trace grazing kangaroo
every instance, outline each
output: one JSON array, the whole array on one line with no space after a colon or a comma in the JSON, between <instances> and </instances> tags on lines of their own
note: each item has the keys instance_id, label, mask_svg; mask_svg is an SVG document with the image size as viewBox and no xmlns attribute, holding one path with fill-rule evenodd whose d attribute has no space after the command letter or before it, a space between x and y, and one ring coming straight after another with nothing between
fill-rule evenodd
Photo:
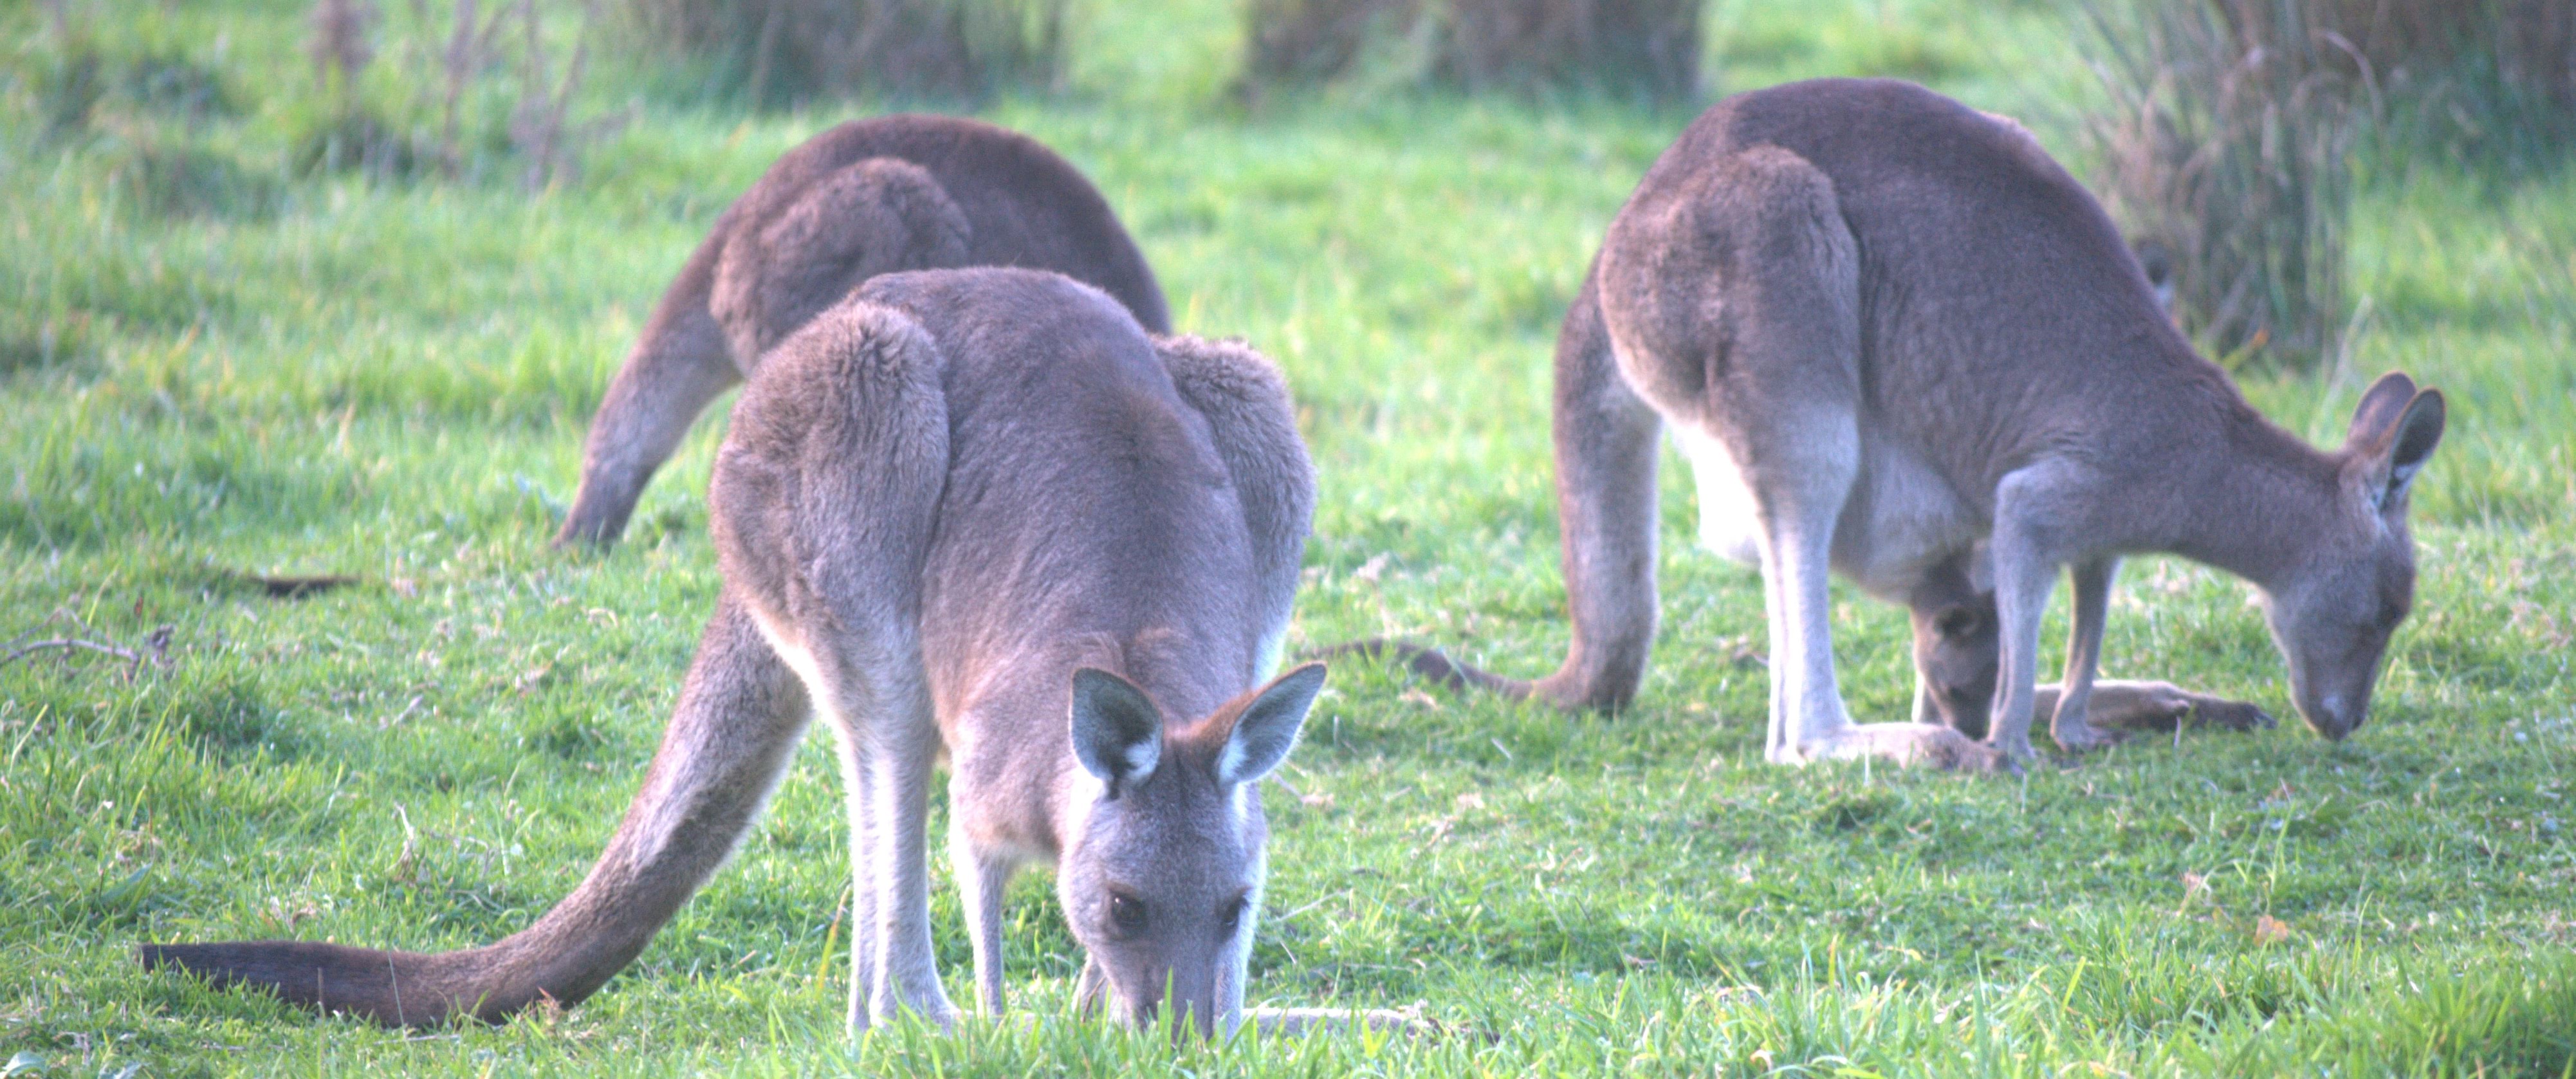
<instances>
[{"instance_id":1,"label":"grazing kangaroo","mask_svg":"<svg viewBox=\"0 0 2576 1079\"><path fill-rule=\"evenodd\" d=\"M173 965L217 982L265 986L294 1003L416 1027L463 1015L494 1022L542 998L576 1004L626 965L736 846L784 769L811 714L839 741L854 862L852 1028L911 1012L948 1024L956 1016L935 970L928 902L927 794L936 757L950 764L951 838L984 1010L1000 1011L1003 886L1021 865L1054 861L1062 910L1087 955L1080 992L1133 1024L1149 1023L1167 997L1202 1034L1236 1026L1265 870L1266 827L1256 783L1289 754L1326 671L1308 663L1254 689L1284 634L1313 505L1313 477L1282 376L1250 349L1184 337L1152 338L1107 294L1052 273L987 268L878 276L770 351L735 409L708 495L724 588L645 783L588 879L531 927L488 947L428 955L292 942L143 946L144 966ZM1283 1012L1285 1025L1331 1025L1333 1016Z\"/></svg>"},{"instance_id":2,"label":"grazing kangaroo","mask_svg":"<svg viewBox=\"0 0 2576 1079\"><path fill-rule=\"evenodd\" d=\"M954 117L899 115L846 122L787 152L722 214L664 294L600 406L589 431L580 483L555 544L615 542L646 485L710 400L753 372L764 352L872 276L898 270L1012 265L1060 272L1108 291L1151 333L1170 332L1165 300L1149 267L1105 200L1077 169L1034 139L988 124Z\"/></svg>"},{"instance_id":3,"label":"grazing kangaroo","mask_svg":"<svg viewBox=\"0 0 2576 1079\"><path fill-rule=\"evenodd\" d=\"M2393 373L2367 391L2341 449L2322 453L2264 420L2167 320L2137 262L2095 200L2022 130L1913 85L1891 80L1817 80L1739 94L1714 105L1655 163L1613 222L1558 338L1553 437L1573 640L1562 667L1528 689L1563 708L1620 708L1635 694L1654 637L1657 437L1668 423L1698 478L1702 545L1762 569L1770 647L1769 760L1785 763L1866 756L1993 769L2029 755L2040 617L2061 567L2075 577L2074 631L2051 730L2071 750L2107 740L2088 717L2111 579L2122 554L2168 551L2230 571L2255 585L2305 721L2334 740L2363 723L2384 647L2411 604L2414 571L2406 492L2443 433L2443 397ZM1980 744L1941 724L1852 722L1834 679L1826 583L1831 569L1882 597L1904 603L1931 570L1983 541L1991 548L1999 657L1990 732Z\"/></svg>"}]
</instances>

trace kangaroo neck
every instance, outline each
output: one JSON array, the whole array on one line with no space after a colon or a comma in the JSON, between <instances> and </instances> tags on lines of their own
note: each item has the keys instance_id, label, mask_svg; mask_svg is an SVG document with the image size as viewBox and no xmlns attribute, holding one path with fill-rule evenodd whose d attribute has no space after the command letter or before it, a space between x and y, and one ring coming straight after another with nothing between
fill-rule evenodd
<instances>
[{"instance_id":1,"label":"kangaroo neck","mask_svg":"<svg viewBox=\"0 0 2576 1079\"><path fill-rule=\"evenodd\" d=\"M2220 410L2201 452L2188 455L2172 476L2178 505L2168 550L2238 576L2268 591L2276 587L2305 560L2309 550L2335 530L2340 492L2336 459L2277 427L2239 400Z\"/></svg>"}]
</instances>

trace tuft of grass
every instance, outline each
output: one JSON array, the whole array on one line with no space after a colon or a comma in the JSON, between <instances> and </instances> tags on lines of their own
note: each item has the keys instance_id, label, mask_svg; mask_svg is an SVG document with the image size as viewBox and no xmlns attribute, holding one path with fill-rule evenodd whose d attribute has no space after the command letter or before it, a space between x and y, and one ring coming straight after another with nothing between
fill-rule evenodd
<instances>
[{"instance_id":1,"label":"tuft of grass","mask_svg":"<svg viewBox=\"0 0 2576 1079\"><path fill-rule=\"evenodd\" d=\"M2261 358L2297 370L2330 363L2346 321L2344 248L2352 186L2349 156L2366 120L2359 79L2347 74L2348 57L2324 0L2189 0L2180 3L2085 2L2095 63L2110 103L2087 130L2102 168L2101 188L2108 207L2140 240L2159 245L2171 255L2173 309L2205 349L2233 367Z\"/></svg>"},{"instance_id":2,"label":"tuft of grass","mask_svg":"<svg viewBox=\"0 0 2576 1079\"><path fill-rule=\"evenodd\" d=\"M148 216L179 217L255 218L274 214L283 195L283 185L273 172L246 166L224 151L183 143L167 143L154 139L130 144L110 164L111 187L139 211Z\"/></svg>"}]
</instances>

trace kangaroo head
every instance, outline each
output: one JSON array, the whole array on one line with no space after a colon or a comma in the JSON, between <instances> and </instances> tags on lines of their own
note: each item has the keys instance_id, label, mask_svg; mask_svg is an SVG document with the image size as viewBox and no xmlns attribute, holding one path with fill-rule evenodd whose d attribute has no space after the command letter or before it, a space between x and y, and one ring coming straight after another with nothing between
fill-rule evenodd
<instances>
[{"instance_id":1,"label":"kangaroo head","mask_svg":"<svg viewBox=\"0 0 2576 1079\"><path fill-rule=\"evenodd\" d=\"M1998 622L1991 592L1927 610L1919 608L1912 611L1915 665L1944 724L1972 738L1982 738L1987 731L1998 669Z\"/></svg>"},{"instance_id":2,"label":"kangaroo head","mask_svg":"<svg viewBox=\"0 0 2576 1079\"><path fill-rule=\"evenodd\" d=\"M1157 706L1141 689L1115 674L1083 667L1074 674L1070 723L1073 749L1081 766L1102 784L1083 826L1059 861L1058 888L1062 910L1105 982L1115 1016L1136 1027L1152 1024L1167 996L1202 1035L1212 1035L1240 1004L1240 978L1251 944L1265 869L1266 828L1255 789L1258 781L1286 759L1326 675L1323 664L1309 663L1185 726L1168 728Z\"/></svg>"},{"instance_id":3,"label":"kangaroo head","mask_svg":"<svg viewBox=\"0 0 2576 1079\"><path fill-rule=\"evenodd\" d=\"M2310 727L2329 740L2340 740L2365 721L2380 662L2392 633L2411 608L2415 579L2414 552L2406 517L2409 486L2437 446L2444 427L2445 404L2439 391L2419 388L2403 373L2391 373L2374 384L2357 407L2344 447L2334 455L2337 484L2330 523L2303 560L2258 594L2270 629L2289 666L2294 703Z\"/></svg>"},{"instance_id":4,"label":"kangaroo head","mask_svg":"<svg viewBox=\"0 0 2576 1079\"><path fill-rule=\"evenodd\" d=\"M1999 625L1986 554L1982 545L1932 566L1908 597L1915 666L1928 696L1944 724L1973 738L1982 738L1987 730L1999 663Z\"/></svg>"}]
</instances>

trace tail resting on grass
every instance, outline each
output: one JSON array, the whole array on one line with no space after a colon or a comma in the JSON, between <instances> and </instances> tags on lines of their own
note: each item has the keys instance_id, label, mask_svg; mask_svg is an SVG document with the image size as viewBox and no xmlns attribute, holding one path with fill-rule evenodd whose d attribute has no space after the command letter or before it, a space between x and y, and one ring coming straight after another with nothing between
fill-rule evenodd
<instances>
[{"instance_id":1,"label":"tail resting on grass","mask_svg":"<svg viewBox=\"0 0 2576 1079\"><path fill-rule=\"evenodd\" d=\"M568 1007L586 998L634 959L702 883L725 861L761 810L802 734L809 713L800 684L764 641L748 613L728 596L711 621L673 717L642 786L600 859L580 886L527 929L488 946L453 952L425 954L292 941L141 945L137 955L144 968L182 970L219 986L263 988L298 1006L364 1017L388 1026L431 1027L464 1017L495 1023L543 999Z\"/></svg>"}]
</instances>

